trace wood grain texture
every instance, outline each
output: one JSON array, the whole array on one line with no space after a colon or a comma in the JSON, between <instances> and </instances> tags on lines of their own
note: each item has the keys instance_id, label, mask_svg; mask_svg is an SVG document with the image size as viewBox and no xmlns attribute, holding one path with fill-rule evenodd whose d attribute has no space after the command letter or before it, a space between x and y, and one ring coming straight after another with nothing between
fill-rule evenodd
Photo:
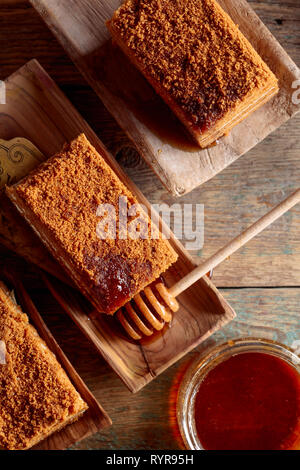
<instances>
[{"instance_id":1,"label":"wood grain texture","mask_svg":"<svg viewBox=\"0 0 300 470\"><path fill-rule=\"evenodd\" d=\"M294 192L265 214L254 223L247 227L244 231L239 234L227 244L198 266L192 271L174 285L170 286L169 290L170 294L176 297L182 292L207 273L211 275L214 269L227 259L236 253L240 249L245 247L247 243L260 234L263 230L267 229L270 225L275 223L279 218L300 202L300 188Z\"/></svg>"},{"instance_id":2,"label":"wood grain texture","mask_svg":"<svg viewBox=\"0 0 300 470\"><path fill-rule=\"evenodd\" d=\"M74 386L89 407L80 419L64 428L60 431L56 432L32 448L35 450L63 450L93 434L98 432L111 424L111 420L85 384L70 362L44 322L20 279L16 273L8 269L5 269L4 277L10 281L10 287L14 287L14 291L23 310L29 317L30 321L35 327L41 338L44 340L48 347L54 354L69 377Z\"/></svg>"},{"instance_id":3,"label":"wood grain texture","mask_svg":"<svg viewBox=\"0 0 300 470\"><path fill-rule=\"evenodd\" d=\"M94 89L108 109L133 142L140 153L172 194L179 196L189 192L213 177L262 140L297 112L300 106L292 103L292 83L300 77L300 71L259 19L245 0L220 0L220 4L232 18L279 79L279 93L272 99L234 128L227 137L221 138L219 144L210 148L201 150L187 139L181 125L176 121L168 108L148 84L144 78L129 62L120 50L111 43L105 22L111 17L114 10L121 4L121 0L83 0L79 3L75 0L55 1L50 3L45 0L29 0L33 5L62 45L83 75Z\"/></svg>"},{"instance_id":4,"label":"wood grain texture","mask_svg":"<svg viewBox=\"0 0 300 470\"><path fill-rule=\"evenodd\" d=\"M27 279L27 286L35 289L31 293L47 324L81 376L113 419L113 427L86 440L74 448L83 449L175 449L180 447L174 416L174 395L176 398L176 380L189 357L172 367L136 395L132 395L71 320L65 314L49 293L41 288L42 284L32 268L17 259L0 246L0 260L9 264L20 264L21 275ZM215 271L213 279L220 286L228 286L222 292L237 312L237 319L202 344L201 349L213 343L245 335L257 335L281 341L289 346L300 337L299 288L257 288L264 286L300 286L299 212L295 208L276 225L248 244L245 252L238 253ZM300 180L300 114L282 126L253 149L211 180L176 202L181 204L192 202L204 203L205 208L205 243L198 259L205 259L268 209L297 188ZM36 57L65 92L75 106L118 160L125 171L153 204L162 201L173 203L175 199L167 192L141 157L131 149L131 144L78 71L29 3L21 0L2 0L0 6L0 79L4 79L31 58ZM296 63L300 66L300 0L260 0L249 2L272 33ZM242 288L242 286L259 286L252 289ZM127 150L119 151L127 145ZM228 287L241 286L237 289Z\"/></svg>"},{"instance_id":5,"label":"wood grain texture","mask_svg":"<svg viewBox=\"0 0 300 470\"><path fill-rule=\"evenodd\" d=\"M100 352L132 391L137 391L226 323L234 318L234 312L209 280L204 277L178 297L180 307L173 321L172 328L165 328L144 344L130 342L125 335L118 331L116 318L97 314L92 316L88 302L76 302L76 293L69 290L67 286L60 283L51 290L59 290L60 303L65 306L66 310L95 345ZM0 136L6 140L18 136L25 137L35 145L47 159L61 149L64 142L70 141L83 132L123 182L146 208L150 209L149 203L122 171L116 162L90 128L36 61L31 61L6 80L7 103L0 106ZM178 261L163 274L168 285L173 284L194 268L191 258L171 232L170 242L179 255ZM33 261L37 259L41 250L36 253L39 245L34 237L31 244L31 251L35 253ZM30 236L28 231L23 231L26 238L26 256L30 256ZM160 222L151 214L152 221Z\"/></svg>"}]
</instances>

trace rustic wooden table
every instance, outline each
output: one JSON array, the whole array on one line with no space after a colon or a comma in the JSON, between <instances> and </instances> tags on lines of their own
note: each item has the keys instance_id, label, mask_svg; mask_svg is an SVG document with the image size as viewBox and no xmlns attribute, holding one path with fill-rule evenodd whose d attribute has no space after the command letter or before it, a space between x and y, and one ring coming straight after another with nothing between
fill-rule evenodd
<instances>
[{"instance_id":1,"label":"rustic wooden table","mask_svg":"<svg viewBox=\"0 0 300 470\"><path fill-rule=\"evenodd\" d=\"M131 394L59 307L31 270L21 262L22 272L36 304L60 344L76 368L114 421L111 428L76 445L75 449L176 449L182 446L176 427L174 401L180 373L196 351L171 368L136 395ZM213 279L237 313L237 319L203 344L198 351L217 342L240 336L257 336L278 340L290 346L300 337L300 206L291 211L216 270ZM202 203L205 207L205 243L203 249L193 255L205 258L298 187L300 180L300 114L212 180L177 201L181 203ZM34 56L58 84L119 161L126 171L152 203L165 202L171 204L176 201L166 191L152 172L135 152L120 152L120 148L131 145L122 132L35 12L25 0L0 0L0 80L5 78ZM300 65L300 0L261 0L250 2L255 10L297 64ZM8 263L13 262L14 256L0 247L0 261Z\"/></svg>"}]
</instances>

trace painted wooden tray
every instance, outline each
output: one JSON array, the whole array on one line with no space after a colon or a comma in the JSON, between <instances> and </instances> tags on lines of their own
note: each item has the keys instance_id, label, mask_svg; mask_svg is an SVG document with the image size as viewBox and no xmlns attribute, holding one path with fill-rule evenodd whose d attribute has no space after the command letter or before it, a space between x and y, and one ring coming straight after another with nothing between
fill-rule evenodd
<instances>
[{"instance_id":1,"label":"painted wooden tray","mask_svg":"<svg viewBox=\"0 0 300 470\"><path fill-rule=\"evenodd\" d=\"M300 104L292 104L292 96L295 90L292 86L296 79L300 78L300 71L260 20L245 0L218 0L222 7L229 13L232 18L279 79L279 94L233 129L230 135L221 139L218 145L207 149L201 150L186 138L181 125L175 119L167 107L158 97L142 76L110 41L105 22L111 17L113 12L122 2L118 0L69 0L29 0L33 5L62 45L81 72L99 96L107 108L134 143L137 149L153 169L169 191L178 196L185 194L211 178L253 147L297 112L300 108Z\"/></svg>"},{"instance_id":2,"label":"painted wooden tray","mask_svg":"<svg viewBox=\"0 0 300 470\"><path fill-rule=\"evenodd\" d=\"M29 316L30 322L34 325L38 332L49 348L54 354L68 375L73 384L84 400L88 404L89 408L79 420L67 426L60 431L55 433L32 448L34 450L61 450L66 449L75 443L105 428L111 424L111 420L87 387L65 355L48 328L45 324L41 316L35 307L30 297L15 273L6 269L5 276L13 287L24 312Z\"/></svg>"},{"instance_id":3,"label":"painted wooden tray","mask_svg":"<svg viewBox=\"0 0 300 470\"><path fill-rule=\"evenodd\" d=\"M87 301L76 292L60 281L55 286L62 304L68 313L93 343L121 378L132 391L137 391L223 325L234 318L234 312L209 279L204 278L179 297L180 309L175 315L172 327L164 330L148 343L132 343L119 330L115 319L105 315L94 315ZM8 140L17 136L28 138L47 158L59 150L65 141L69 141L83 132L104 157L120 178L138 198L140 202L150 207L147 200L123 172L114 159L107 151L101 142L51 79L36 61L32 61L6 80L7 96L7 105L0 105L0 138ZM166 272L166 282L173 283L182 277L194 267L192 260L179 241L171 234L171 243L179 255L178 262ZM19 237L26 248L26 256L53 273L53 267L39 263L39 250L44 250L35 237L31 238L31 230L21 232L19 224ZM14 219L9 222L10 226L5 229L7 234L15 232ZM20 243L15 239L15 248ZM23 250L16 250L21 254Z\"/></svg>"}]
</instances>

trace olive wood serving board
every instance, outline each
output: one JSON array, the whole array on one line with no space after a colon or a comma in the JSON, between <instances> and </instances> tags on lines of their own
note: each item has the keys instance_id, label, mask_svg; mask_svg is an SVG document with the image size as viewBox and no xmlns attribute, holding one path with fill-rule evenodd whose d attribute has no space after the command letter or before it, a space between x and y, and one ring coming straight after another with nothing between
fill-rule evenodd
<instances>
[{"instance_id":1,"label":"olive wood serving board","mask_svg":"<svg viewBox=\"0 0 300 470\"><path fill-rule=\"evenodd\" d=\"M172 327L164 329L148 342L130 342L120 330L114 317L98 314L91 310L89 303L74 290L61 281L51 281L52 290L70 316L91 341L133 393L137 391L213 333L235 317L235 313L210 280L204 277L179 297L180 308L174 317ZM31 61L6 80L7 96L7 105L0 105L0 139L9 140L17 136L27 138L48 158L57 152L65 142L71 140L83 131L119 177L145 206L150 207L148 201L123 172L117 163L91 129L47 74L36 61ZM178 261L167 271L165 278L167 283L173 284L193 269L194 265L191 258L182 245L171 232L169 240L179 255ZM36 250L45 250L35 237L31 237L29 228L24 235L26 239L26 258L31 258L37 263L39 254ZM14 221L12 220L5 233L14 233ZM53 272L53 266L51 270L45 265L49 272Z\"/></svg>"},{"instance_id":2,"label":"olive wood serving board","mask_svg":"<svg viewBox=\"0 0 300 470\"><path fill-rule=\"evenodd\" d=\"M179 196L187 193L211 178L244 154L300 110L300 103L292 104L293 85L300 76L298 68L265 26L245 0L219 0L220 4L231 17L278 78L280 90L277 96L257 110L234 128L229 135L220 139L218 145L202 150L190 141L181 125L141 75L112 43L105 24L122 2L118 0L33 0L29 0L33 5L107 108L130 138L139 152L172 194Z\"/></svg>"},{"instance_id":3,"label":"olive wood serving board","mask_svg":"<svg viewBox=\"0 0 300 470\"><path fill-rule=\"evenodd\" d=\"M112 424L109 417L85 384L63 352L43 320L16 273L6 270L5 276L12 285L24 312L28 315L30 321L34 326L51 351L53 352L67 374L76 389L89 407L82 416L75 422L68 425L61 430L56 432L33 447L31 450L63 450Z\"/></svg>"}]
</instances>

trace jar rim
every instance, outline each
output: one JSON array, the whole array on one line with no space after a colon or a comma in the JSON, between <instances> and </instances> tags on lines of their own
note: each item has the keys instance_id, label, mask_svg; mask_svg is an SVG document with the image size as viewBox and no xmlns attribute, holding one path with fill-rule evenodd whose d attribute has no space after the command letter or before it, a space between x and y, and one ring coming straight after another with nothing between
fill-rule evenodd
<instances>
[{"instance_id":1,"label":"jar rim","mask_svg":"<svg viewBox=\"0 0 300 470\"><path fill-rule=\"evenodd\" d=\"M207 374L219 364L224 361L235 355L252 352L258 352L272 355L278 357L286 362L300 373L300 357L289 347L277 341L255 337L244 337L230 340L213 346L197 355L191 362L185 373L179 388L177 399L177 419L181 435L187 449L196 450L204 450L199 439L194 418L194 408L195 398L201 383Z\"/></svg>"}]
</instances>

